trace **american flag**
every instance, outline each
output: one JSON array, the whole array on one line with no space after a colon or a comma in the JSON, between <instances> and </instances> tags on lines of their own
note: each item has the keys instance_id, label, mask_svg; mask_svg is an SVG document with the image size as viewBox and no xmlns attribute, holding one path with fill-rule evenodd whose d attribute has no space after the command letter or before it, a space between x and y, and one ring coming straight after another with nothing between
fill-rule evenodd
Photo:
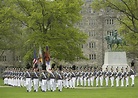
<instances>
[{"instance_id":1,"label":"american flag","mask_svg":"<svg viewBox=\"0 0 138 98\"><path fill-rule=\"evenodd\" d=\"M34 54L33 65L34 65L38 62L36 54L36 50L34 50Z\"/></svg>"}]
</instances>

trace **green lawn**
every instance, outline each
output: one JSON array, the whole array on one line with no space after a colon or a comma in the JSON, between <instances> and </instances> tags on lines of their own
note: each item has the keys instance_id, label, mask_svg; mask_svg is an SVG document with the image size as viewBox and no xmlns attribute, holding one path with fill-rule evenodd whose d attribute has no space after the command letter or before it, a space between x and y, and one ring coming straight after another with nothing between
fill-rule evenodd
<instances>
[{"instance_id":1,"label":"green lawn","mask_svg":"<svg viewBox=\"0 0 138 98\"><path fill-rule=\"evenodd\" d=\"M113 87L106 87L100 88L100 87L96 89L63 89L63 91L61 92L56 91L54 92L40 92L42 91L37 92L33 92L33 91L28 93L27 91L26 93L26 88L10 87L0 87L0 98L49 98L47 97L52 98L138 98L138 78L135 78L135 87L117 87L119 88ZM4 80L0 79L0 85L3 85L3 81Z\"/></svg>"}]
</instances>

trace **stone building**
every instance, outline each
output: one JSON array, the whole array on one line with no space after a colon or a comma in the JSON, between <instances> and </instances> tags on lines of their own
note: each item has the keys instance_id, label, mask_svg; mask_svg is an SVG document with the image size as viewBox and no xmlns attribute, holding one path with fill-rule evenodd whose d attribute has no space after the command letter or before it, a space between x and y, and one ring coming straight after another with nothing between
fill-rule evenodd
<instances>
[{"instance_id":1,"label":"stone building","mask_svg":"<svg viewBox=\"0 0 138 98\"><path fill-rule=\"evenodd\" d=\"M82 51L83 49L84 55L88 58L87 62L86 60L82 60L74 63L77 65L81 65L98 66L102 66L104 62L104 55L105 51L108 51L106 40L104 39L106 35L112 35L112 34L114 30L117 30L117 26L118 26L116 18L117 14L112 10L108 8L106 10L102 10L98 12L94 11L91 7L91 4L93 0L84 0L85 2L83 6L82 5L82 10L81 12L82 16L82 20L81 22L77 24L77 28L78 27L89 36L89 37L86 43L82 47Z\"/></svg>"}]
</instances>

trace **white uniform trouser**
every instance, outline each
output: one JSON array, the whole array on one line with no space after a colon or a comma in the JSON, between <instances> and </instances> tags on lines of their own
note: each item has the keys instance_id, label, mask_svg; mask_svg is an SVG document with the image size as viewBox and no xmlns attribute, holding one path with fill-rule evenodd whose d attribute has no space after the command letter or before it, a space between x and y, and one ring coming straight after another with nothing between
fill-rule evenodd
<instances>
[{"instance_id":1,"label":"white uniform trouser","mask_svg":"<svg viewBox=\"0 0 138 98\"><path fill-rule=\"evenodd\" d=\"M50 79L50 88L52 91L56 91L55 90L56 86L55 88L55 83L54 79Z\"/></svg>"},{"instance_id":2,"label":"white uniform trouser","mask_svg":"<svg viewBox=\"0 0 138 98\"><path fill-rule=\"evenodd\" d=\"M75 86L76 78L74 77L72 77L72 87L75 88Z\"/></svg>"},{"instance_id":3,"label":"white uniform trouser","mask_svg":"<svg viewBox=\"0 0 138 98\"><path fill-rule=\"evenodd\" d=\"M124 84L124 76L121 80L121 85L123 88Z\"/></svg>"},{"instance_id":4,"label":"white uniform trouser","mask_svg":"<svg viewBox=\"0 0 138 98\"><path fill-rule=\"evenodd\" d=\"M90 79L91 83L91 86L95 85L94 84L95 75L94 77L93 75Z\"/></svg>"},{"instance_id":5,"label":"white uniform trouser","mask_svg":"<svg viewBox=\"0 0 138 98\"><path fill-rule=\"evenodd\" d=\"M116 77L116 87L120 86L119 85L119 77Z\"/></svg>"},{"instance_id":6,"label":"white uniform trouser","mask_svg":"<svg viewBox=\"0 0 138 98\"><path fill-rule=\"evenodd\" d=\"M63 82L63 87L66 87L66 80L65 79L61 81Z\"/></svg>"},{"instance_id":7,"label":"white uniform trouser","mask_svg":"<svg viewBox=\"0 0 138 98\"><path fill-rule=\"evenodd\" d=\"M68 89L69 86L69 81L68 80L70 79L66 78L65 80L65 84Z\"/></svg>"},{"instance_id":8,"label":"white uniform trouser","mask_svg":"<svg viewBox=\"0 0 138 98\"><path fill-rule=\"evenodd\" d=\"M72 88L72 83L73 85L72 80L73 79L69 79L68 84L69 82L69 88Z\"/></svg>"},{"instance_id":9,"label":"white uniform trouser","mask_svg":"<svg viewBox=\"0 0 138 98\"><path fill-rule=\"evenodd\" d=\"M88 78L87 82L88 80L88 86L90 86L90 78Z\"/></svg>"},{"instance_id":10,"label":"white uniform trouser","mask_svg":"<svg viewBox=\"0 0 138 98\"><path fill-rule=\"evenodd\" d=\"M15 78L14 81L14 86L18 86L18 78Z\"/></svg>"},{"instance_id":11,"label":"white uniform trouser","mask_svg":"<svg viewBox=\"0 0 138 98\"><path fill-rule=\"evenodd\" d=\"M17 82L17 86L20 87L21 85L21 78L18 78Z\"/></svg>"},{"instance_id":12,"label":"white uniform trouser","mask_svg":"<svg viewBox=\"0 0 138 98\"><path fill-rule=\"evenodd\" d=\"M4 78L4 84L8 84L8 78Z\"/></svg>"},{"instance_id":13,"label":"white uniform trouser","mask_svg":"<svg viewBox=\"0 0 138 98\"><path fill-rule=\"evenodd\" d=\"M77 86L79 86L80 77L77 77Z\"/></svg>"},{"instance_id":14,"label":"white uniform trouser","mask_svg":"<svg viewBox=\"0 0 138 98\"><path fill-rule=\"evenodd\" d=\"M134 85L134 80L135 76L133 75L130 76L130 77L132 81L131 84L131 86Z\"/></svg>"},{"instance_id":15,"label":"white uniform trouser","mask_svg":"<svg viewBox=\"0 0 138 98\"><path fill-rule=\"evenodd\" d=\"M34 89L35 91L36 89L36 93L38 91L39 83L39 79L33 79Z\"/></svg>"},{"instance_id":16,"label":"white uniform trouser","mask_svg":"<svg viewBox=\"0 0 138 98\"><path fill-rule=\"evenodd\" d=\"M109 77L107 75L105 79L106 85L107 87L108 85Z\"/></svg>"},{"instance_id":17,"label":"white uniform trouser","mask_svg":"<svg viewBox=\"0 0 138 98\"><path fill-rule=\"evenodd\" d=\"M26 78L26 87L29 92L31 91L32 83L31 82L31 78Z\"/></svg>"},{"instance_id":18,"label":"white uniform trouser","mask_svg":"<svg viewBox=\"0 0 138 98\"><path fill-rule=\"evenodd\" d=\"M38 84L39 82L38 86L41 87L42 85L42 81L39 80Z\"/></svg>"},{"instance_id":19,"label":"white uniform trouser","mask_svg":"<svg viewBox=\"0 0 138 98\"><path fill-rule=\"evenodd\" d=\"M84 77L84 86L86 86L86 83L87 77Z\"/></svg>"},{"instance_id":20,"label":"white uniform trouser","mask_svg":"<svg viewBox=\"0 0 138 98\"><path fill-rule=\"evenodd\" d=\"M125 78L126 82L126 86L130 85L129 84L129 77L128 76Z\"/></svg>"},{"instance_id":21,"label":"white uniform trouser","mask_svg":"<svg viewBox=\"0 0 138 98\"><path fill-rule=\"evenodd\" d=\"M114 85L114 77L113 76L110 78L111 82L111 87L115 86Z\"/></svg>"},{"instance_id":22,"label":"white uniform trouser","mask_svg":"<svg viewBox=\"0 0 138 98\"><path fill-rule=\"evenodd\" d=\"M47 90L47 80L46 79L42 79L41 90L46 92Z\"/></svg>"},{"instance_id":23,"label":"white uniform trouser","mask_svg":"<svg viewBox=\"0 0 138 98\"><path fill-rule=\"evenodd\" d=\"M47 85L46 85L49 92L50 90L50 80L47 80Z\"/></svg>"},{"instance_id":24,"label":"white uniform trouser","mask_svg":"<svg viewBox=\"0 0 138 98\"><path fill-rule=\"evenodd\" d=\"M83 77L80 77L80 85L83 86Z\"/></svg>"},{"instance_id":25,"label":"white uniform trouser","mask_svg":"<svg viewBox=\"0 0 138 98\"><path fill-rule=\"evenodd\" d=\"M58 80L57 83L58 81L58 87L59 91L62 91L62 80Z\"/></svg>"},{"instance_id":26,"label":"white uniform trouser","mask_svg":"<svg viewBox=\"0 0 138 98\"><path fill-rule=\"evenodd\" d=\"M24 79L21 77L20 83L23 88L24 86Z\"/></svg>"},{"instance_id":27,"label":"white uniform trouser","mask_svg":"<svg viewBox=\"0 0 138 98\"><path fill-rule=\"evenodd\" d=\"M100 86L103 86L103 76L101 76L99 77L100 81Z\"/></svg>"},{"instance_id":28,"label":"white uniform trouser","mask_svg":"<svg viewBox=\"0 0 138 98\"><path fill-rule=\"evenodd\" d=\"M96 86L100 85L99 84L99 77L100 76L96 77Z\"/></svg>"}]
</instances>

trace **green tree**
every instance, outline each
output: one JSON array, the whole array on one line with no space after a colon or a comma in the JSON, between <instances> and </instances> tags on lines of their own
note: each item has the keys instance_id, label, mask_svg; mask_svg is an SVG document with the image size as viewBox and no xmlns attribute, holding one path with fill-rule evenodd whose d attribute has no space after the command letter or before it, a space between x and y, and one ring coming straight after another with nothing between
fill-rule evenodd
<instances>
[{"instance_id":1,"label":"green tree","mask_svg":"<svg viewBox=\"0 0 138 98\"><path fill-rule=\"evenodd\" d=\"M77 59L78 58L84 58L80 45L84 44L87 37L84 33L82 33L79 29L75 27L75 23L79 22L80 19L81 21L81 16L79 12L80 12L82 4L83 4L82 0L52 0L54 1L46 0L14 0L11 2L13 10L12 13L13 17L21 23L23 28L25 31L27 40L25 42L25 47L29 45L32 45L31 49L29 49L25 56L28 60L33 52L34 45L38 50L39 45L41 45L43 49L47 44L50 48L50 52L53 59L69 61L73 61Z\"/></svg>"},{"instance_id":2,"label":"green tree","mask_svg":"<svg viewBox=\"0 0 138 98\"><path fill-rule=\"evenodd\" d=\"M92 3L92 8L95 10L100 11L98 10L102 9L106 10L106 8L110 8L110 9L114 10L115 13L117 13L117 15L116 19L121 23L120 26L119 33L120 31L122 36L123 35L127 43L127 47L126 45L125 48L129 53L135 54L135 56L138 56L138 52L137 54L138 48L138 39L137 41L138 37L138 0L94 0Z\"/></svg>"},{"instance_id":3,"label":"green tree","mask_svg":"<svg viewBox=\"0 0 138 98\"><path fill-rule=\"evenodd\" d=\"M12 18L12 11L14 10L9 7L11 6L9 1L5 0L1 0L0 3L0 51L3 51L1 52L0 52L0 56L3 55L4 51L6 50L10 50L12 51L18 48L18 44L17 43L20 38L19 35L20 37L20 33L17 32L20 32L20 29L18 25L19 25L19 22Z\"/></svg>"}]
</instances>

